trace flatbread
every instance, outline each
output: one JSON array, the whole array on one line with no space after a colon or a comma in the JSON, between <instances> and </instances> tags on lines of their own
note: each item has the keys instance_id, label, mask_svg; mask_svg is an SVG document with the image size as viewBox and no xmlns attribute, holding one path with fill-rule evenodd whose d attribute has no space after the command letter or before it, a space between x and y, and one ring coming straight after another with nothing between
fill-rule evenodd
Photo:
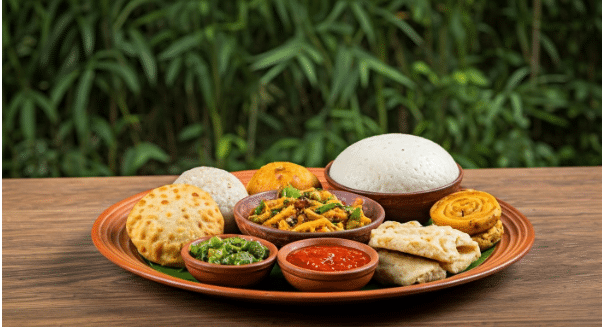
<instances>
[{"instance_id":1,"label":"flatbread","mask_svg":"<svg viewBox=\"0 0 602 327\"><path fill-rule=\"evenodd\" d=\"M166 266L183 267L184 263L179 251L188 242L204 236L223 234L224 220L216 203L209 194L198 187L186 184L170 184L153 189L135 204L127 218L126 225L126 230L132 242L142 256L151 261Z\"/></svg>"},{"instance_id":2,"label":"flatbread","mask_svg":"<svg viewBox=\"0 0 602 327\"><path fill-rule=\"evenodd\" d=\"M457 273L465 269L474 261L479 258L481 254L478 243L472 240L470 235L447 226L440 226L432 225L424 227L417 221L411 221L403 224L395 221L386 221L377 228L371 231L371 237L369 243L372 247L391 250L423 257L439 261L445 270L452 273Z\"/></svg>"},{"instance_id":3,"label":"flatbread","mask_svg":"<svg viewBox=\"0 0 602 327\"><path fill-rule=\"evenodd\" d=\"M440 266L439 262L424 258L387 250L379 249L377 251L379 255L379 262L374 275L376 281L384 285L399 285L406 286L434 281L446 278L446 271Z\"/></svg>"}]
</instances>

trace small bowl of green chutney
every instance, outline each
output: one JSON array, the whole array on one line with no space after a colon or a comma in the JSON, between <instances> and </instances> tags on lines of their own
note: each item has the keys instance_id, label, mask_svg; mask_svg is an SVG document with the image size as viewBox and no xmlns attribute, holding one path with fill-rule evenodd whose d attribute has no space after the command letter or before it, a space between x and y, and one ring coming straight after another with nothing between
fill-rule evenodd
<instances>
[{"instance_id":1,"label":"small bowl of green chutney","mask_svg":"<svg viewBox=\"0 0 602 327\"><path fill-rule=\"evenodd\" d=\"M183 247L181 252L186 268L191 275L200 282L215 285L234 287L245 287L252 286L260 282L269 275L276 261L278 249L273 243L259 238L247 235L224 234L215 236L208 236L194 240Z\"/></svg>"}]
</instances>

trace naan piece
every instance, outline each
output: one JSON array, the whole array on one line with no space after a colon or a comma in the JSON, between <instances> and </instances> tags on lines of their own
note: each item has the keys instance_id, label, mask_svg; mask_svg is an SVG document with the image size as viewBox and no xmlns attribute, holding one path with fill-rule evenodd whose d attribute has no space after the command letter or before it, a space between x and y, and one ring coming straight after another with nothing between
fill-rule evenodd
<instances>
[{"instance_id":1,"label":"naan piece","mask_svg":"<svg viewBox=\"0 0 602 327\"><path fill-rule=\"evenodd\" d=\"M481 254L478 243L472 240L469 234L453 229L449 226L440 226L432 225L424 227L418 221L411 221L403 224L395 221L386 221L377 228L372 230L369 245L375 248L387 249L432 259L440 262L443 269L451 273L457 273L467 268L471 263L479 258Z\"/></svg>"},{"instance_id":2,"label":"naan piece","mask_svg":"<svg viewBox=\"0 0 602 327\"><path fill-rule=\"evenodd\" d=\"M381 249L377 251L379 255L379 262L374 275L376 281L384 285L400 285L405 286L424 283L446 278L446 271L440 266L439 262L432 260L392 251Z\"/></svg>"}]
</instances>

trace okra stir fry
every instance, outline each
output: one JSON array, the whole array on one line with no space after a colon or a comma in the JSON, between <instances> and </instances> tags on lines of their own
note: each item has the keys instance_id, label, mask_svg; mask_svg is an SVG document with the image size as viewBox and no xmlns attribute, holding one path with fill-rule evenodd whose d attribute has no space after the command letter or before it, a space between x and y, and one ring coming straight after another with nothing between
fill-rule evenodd
<instances>
[{"instance_id":1,"label":"okra stir fry","mask_svg":"<svg viewBox=\"0 0 602 327\"><path fill-rule=\"evenodd\" d=\"M291 186L288 186L279 191L278 199L268 200L261 200L260 204L253 210L248 218L252 222L278 229L299 232L328 232L348 230L364 226L371 223L371 219L366 217L362 209L363 201L359 196L351 205L346 205L333 194L326 190L315 188L311 188L304 190L299 190Z\"/></svg>"},{"instance_id":2,"label":"okra stir fry","mask_svg":"<svg viewBox=\"0 0 602 327\"><path fill-rule=\"evenodd\" d=\"M259 262L267 258L270 254L269 249L257 241L249 241L239 237L234 237L222 239L218 236L214 236L208 240L199 243L195 245L191 245L189 249L190 254L197 259L210 263L226 265L241 265Z\"/></svg>"}]
</instances>

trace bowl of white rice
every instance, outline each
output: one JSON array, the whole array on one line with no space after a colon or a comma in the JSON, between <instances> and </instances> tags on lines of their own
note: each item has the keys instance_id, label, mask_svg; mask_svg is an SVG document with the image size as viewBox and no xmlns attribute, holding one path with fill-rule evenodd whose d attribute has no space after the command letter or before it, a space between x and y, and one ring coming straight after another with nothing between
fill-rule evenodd
<instances>
[{"instance_id":1,"label":"bowl of white rice","mask_svg":"<svg viewBox=\"0 0 602 327\"><path fill-rule=\"evenodd\" d=\"M443 197L459 190L463 175L463 170L448 152L438 144L425 138L408 134L392 133L374 136L363 139L349 146L327 165L325 171L325 178L332 188L366 196L380 203L385 209L386 219L404 222L416 220L424 224L430 219L429 211L433 204Z\"/></svg>"}]
</instances>

